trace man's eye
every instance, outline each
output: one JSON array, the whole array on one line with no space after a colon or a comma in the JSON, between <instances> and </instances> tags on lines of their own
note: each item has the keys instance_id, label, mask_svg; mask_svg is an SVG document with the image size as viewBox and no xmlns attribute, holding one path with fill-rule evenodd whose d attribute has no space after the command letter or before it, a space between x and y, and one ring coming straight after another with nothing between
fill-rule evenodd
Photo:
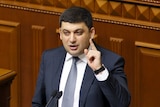
<instances>
[{"instance_id":1,"label":"man's eye","mask_svg":"<svg viewBox=\"0 0 160 107\"><path fill-rule=\"evenodd\" d=\"M63 31L64 35L68 36L70 33L68 32L64 32Z\"/></svg>"},{"instance_id":2,"label":"man's eye","mask_svg":"<svg viewBox=\"0 0 160 107\"><path fill-rule=\"evenodd\" d=\"M84 33L82 31L78 31L74 33L77 35L82 35Z\"/></svg>"}]
</instances>

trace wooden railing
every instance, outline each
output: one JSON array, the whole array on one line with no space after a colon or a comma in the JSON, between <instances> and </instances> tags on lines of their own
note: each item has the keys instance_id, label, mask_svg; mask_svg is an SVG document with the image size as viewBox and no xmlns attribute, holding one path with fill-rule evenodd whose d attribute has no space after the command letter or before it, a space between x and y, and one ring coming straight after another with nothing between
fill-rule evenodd
<instances>
[{"instance_id":1,"label":"wooden railing","mask_svg":"<svg viewBox=\"0 0 160 107\"><path fill-rule=\"evenodd\" d=\"M0 69L0 107L10 107L10 86L12 82L12 81L16 75L16 72L11 70L5 69Z\"/></svg>"}]
</instances>

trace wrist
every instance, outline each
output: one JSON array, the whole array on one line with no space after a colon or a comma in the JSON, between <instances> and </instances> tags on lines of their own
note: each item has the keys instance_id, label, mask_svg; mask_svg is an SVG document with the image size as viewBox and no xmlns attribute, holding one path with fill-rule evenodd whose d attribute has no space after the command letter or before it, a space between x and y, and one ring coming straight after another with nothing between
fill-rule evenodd
<instances>
[{"instance_id":1,"label":"wrist","mask_svg":"<svg viewBox=\"0 0 160 107\"><path fill-rule=\"evenodd\" d=\"M105 70L105 68L103 64L99 69L95 70L94 72L96 75Z\"/></svg>"}]
</instances>

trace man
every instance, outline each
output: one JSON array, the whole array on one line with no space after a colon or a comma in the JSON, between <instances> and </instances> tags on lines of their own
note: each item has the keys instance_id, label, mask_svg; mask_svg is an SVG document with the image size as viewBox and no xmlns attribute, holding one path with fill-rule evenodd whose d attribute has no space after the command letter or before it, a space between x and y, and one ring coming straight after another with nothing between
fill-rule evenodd
<instances>
[{"instance_id":1,"label":"man","mask_svg":"<svg viewBox=\"0 0 160 107\"><path fill-rule=\"evenodd\" d=\"M95 29L93 26L92 17L89 11L84 8L80 7L71 7L63 12L60 17L60 39L62 40L63 46L53 49L48 50L43 53L42 58L39 74L36 87L35 94L32 101L32 107L43 107L47 104L47 107L54 107L56 104L59 107L128 107L130 102L130 96L127 85L127 80L124 71L124 59L120 56L110 51L99 46L92 41L94 37L95 33ZM74 92L74 96L70 96L71 94L65 96L65 94L73 91L66 92L67 83L67 79L71 68L73 57L77 57L80 59L76 63L76 68L77 76ZM57 95L53 95L54 90L63 91L62 96L58 96L60 99L58 100ZM67 104L71 98L72 105L67 106ZM68 96L68 100L64 99Z\"/></svg>"}]
</instances>

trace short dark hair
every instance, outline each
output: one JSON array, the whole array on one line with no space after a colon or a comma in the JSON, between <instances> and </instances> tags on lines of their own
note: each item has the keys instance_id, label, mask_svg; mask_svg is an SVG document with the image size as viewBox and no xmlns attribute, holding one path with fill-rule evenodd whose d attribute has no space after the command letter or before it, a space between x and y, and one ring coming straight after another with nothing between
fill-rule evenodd
<instances>
[{"instance_id":1,"label":"short dark hair","mask_svg":"<svg viewBox=\"0 0 160 107\"><path fill-rule=\"evenodd\" d=\"M59 20L60 28L63 21L65 22L74 23L84 22L89 29L92 27L93 27L93 21L91 13L86 9L82 7L74 6L75 7L71 7L65 10L61 15Z\"/></svg>"}]
</instances>

